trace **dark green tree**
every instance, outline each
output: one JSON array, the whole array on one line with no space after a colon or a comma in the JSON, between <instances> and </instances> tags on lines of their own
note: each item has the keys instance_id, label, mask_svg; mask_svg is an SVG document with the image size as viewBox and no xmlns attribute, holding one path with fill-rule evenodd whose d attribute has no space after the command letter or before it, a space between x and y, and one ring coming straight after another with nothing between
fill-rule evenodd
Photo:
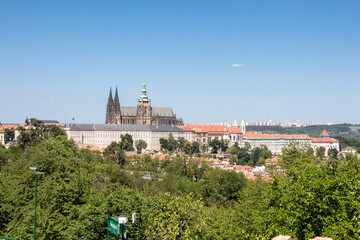
<instances>
[{"instance_id":1,"label":"dark green tree","mask_svg":"<svg viewBox=\"0 0 360 240\"><path fill-rule=\"evenodd\" d=\"M168 148L168 139L162 138L160 138L159 141L160 141L160 145L162 150L167 150Z\"/></svg>"},{"instance_id":2,"label":"dark green tree","mask_svg":"<svg viewBox=\"0 0 360 240\"><path fill-rule=\"evenodd\" d=\"M125 151L134 151L133 142L132 136L129 134L124 134L126 135L121 135L121 140L120 144L121 148Z\"/></svg>"},{"instance_id":3,"label":"dark green tree","mask_svg":"<svg viewBox=\"0 0 360 240\"><path fill-rule=\"evenodd\" d=\"M211 149L211 153L217 153L221 146L221 144L219 140L218 139L214 139L210 141L209 146Z\"/></svg>"},{"instance_id":4,"label":"dark green tree","mask_svg":"<svg viewBox=\"0 0 360 240\"><path fill-rule=\"evenodd\" d=\"M336 159L338 154L338 150L336 148L332 148L328 150L328 153L329 157Z\"/></svg>"},{"instance_id":5,"label":"dark green tree","mask_svg":"<svg viewBox=\"0 0 360 240\"><path fill-rule=\"evenodd\" d=\"M177 143L178 149L179 151L183 151L183 148L186 142L189 142L183 137L179 137L178 140L178 145Z\"/></svg>"},{"instance_id":6,"label":"dark green tree","mask_svg":"<svg viewBox=\"0 0 360 240\"><path fill-rule=\"evenodd\" d=\"M187 154L192 154L192 146L189 141L186 141L183 147L182 146L182 151L183 151Z\"/></svg>"},{"instance_id":7,"label":"dark green tree","mask_svg":"<svg viewBox=\"0 0 360 240\"><path fill-rule=\"evenodd\" d=\"M320 147L316 149L316 157L317 157L321 160L323 160L325 156L325 149L324 147Z\"/></svg>"},{"instance_id":8,"label":"dark green tree","mask_svg":"<svg viewBox=\"0 0 360 240\"><path fill-rule=\"evenodd\" d=\"M177 149L178 145L178 144L177 140L175 140L172 133L170 131L168 139L168 143L167 150L169 150L171 152L175 151Z\"/></svg>"},{"instance_id":9,"label":"dark green tree","mask_svg":"<svg viewBox=\"0 0 360 240\"><path fill-rule=\"evenodd\" d=\"M142 150L145 149L146 149L147 145L146 141L145 141L141 139L139 141L138 139L135 143L135 145L137 150L137 154L141 154Z\"/></svg>"},{"instance_id":10,"label":"dark green tree","mask_svg":"<svg viewBox=\"0 0 360 240\"><path fill-rule=\"evenodd\" d=\"M193 141L191 145L192 151L192 153L200 153L200 144L199 143L194 141L194 143Z\"/></svg>"},{"instance_id":11,"label":"dark green tree","mask_svg":"<svg viewBox=\"0 0 360 240\"><path fill-rule=\"evenodd\" d=\"M15 131L12 127L11 129L5 129L5 143L9 142L13 140L14 140L15 135Z\"/></svg>"},{"instance_id":12,"label":"dark green tree","mask_svg":"<svg viewBox=\"0 0 360 240\"><path fill-rule=\"evenodd\" d=\"M46 125L41 121L34 118L28 119L28 117L25 121L26 125L26 127L19 126L17 129L19 130L19 135L16 140L17 144L23 147L29 145L29 146L33 146L38 144L45 140L58 136L66 136L66 134L64 130L55 125Z\"/></svg>"},{"instance_id":13,"label":"dark green tree","mask_svg":"<svg viewBox=\"0 0 360 240\"><path fill-rule=\"evenodd\" d=\"M113 162L117 163L121 166L123 166L126 162L126 157L121 143L112 142L104 151L103 153L104 157L107 162Z\"/></svg>"}]
</instances>

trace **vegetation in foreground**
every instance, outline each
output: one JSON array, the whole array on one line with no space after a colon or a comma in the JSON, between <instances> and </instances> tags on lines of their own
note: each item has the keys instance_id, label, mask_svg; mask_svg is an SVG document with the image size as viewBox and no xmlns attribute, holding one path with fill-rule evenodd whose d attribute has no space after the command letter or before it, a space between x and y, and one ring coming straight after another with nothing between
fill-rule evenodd
<instances>
[{"instance_id":1,"label":"vegetation in foreground","mask_svg":"<svg viewBox=\"0 0 360 240\"><path fill-rule=\"evenodd\" d=\"M169 157L162 161L147 155L137 157L135 165L124 157L124 149L129 147L129 139L112 145L102 153L77 149L73 142L66 139L62 132L55 130L56 134L48 134L43 138L24 138L29 142L7 149L0 147L0 235L20 239L30 239L33 233L34 193L35 176L27 167L35 166L41 171L47 173L38 178L37 239L105 239L107 219L105 212L109 209L116 215L137 213L141 216L140 239L267 239L282 234L290 235L300 240L318 236L327 236L336 239L360 239L360 200L359 196L360 174L359 159L353 156L318 159L311 151L302 150L291 144L283 153L281 167L285 172L274 171L273 181L264 181L259 178L255 181L248 180L240 173L210 168L206 162L199 162L188 155L180 155ZM135 239L137 231L136 226L129 222L128 239ZM150 175L152 180L144 179L142 175Z\"/></svg>"}]
</instances>

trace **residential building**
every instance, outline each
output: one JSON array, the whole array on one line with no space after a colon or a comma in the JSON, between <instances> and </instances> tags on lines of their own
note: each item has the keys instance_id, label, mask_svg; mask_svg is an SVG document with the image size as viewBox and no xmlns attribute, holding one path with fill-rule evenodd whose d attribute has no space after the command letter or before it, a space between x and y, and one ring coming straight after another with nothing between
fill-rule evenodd
<instances>
[{"instance_id":1,"label":"residential building","mask_svg":"<svg viewBox=\"0 0 360 240\"><path fill-rule=\"evenodd\" d=\"M224 140L228 141L230 146L234 145L236 143L240 145L242 142L243 137L243 133L241 130L240 126L230 127L229 127L225 125L212 125L208 124L210 125L192 125L178 126L185 131L193 132L193 137L194 141L195 141L202 145L208 145L211 141L215 139L220 140Z\"/></svg>"},{"instance_id":2,"label":"residential building","mask_svg":"<svg viewBox=\"0 0 360 240\"><path fill-rule=\"evenodd\" d=\"M325 156L329 155L328 154L328 150L333 149L337 149L335 150L340 151L340 145L339 140L330 137L330 136L325 129L324 130L320 136L320 138L312 138L311 141L313 147L315 151L319 148L322 147L325 149Z\"/></svg>"},{"instance_id":3,"label":"residential building","mask_svg":"<svg viewBox=\"0 0 360 240\"><path fill-rule=\"evenodd\" d=\"M243 141L243 145L244 147L245 143L249 143L252 149L253 148L264 146L268 146L266 147L274 154L281 154L283 149L292 142L296 142L297 143L301 146L311 146L311 139L308 135L304 134L264 134L260 132L249 132L243 135L244 138Z\"/></svg>"}]
</instances>

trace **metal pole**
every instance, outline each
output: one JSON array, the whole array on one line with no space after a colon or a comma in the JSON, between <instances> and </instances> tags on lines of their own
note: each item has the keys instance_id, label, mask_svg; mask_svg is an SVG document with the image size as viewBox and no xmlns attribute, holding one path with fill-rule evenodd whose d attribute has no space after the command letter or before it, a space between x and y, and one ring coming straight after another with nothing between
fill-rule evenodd
<instances>
[{"instance_id":1,"label":"metal pole","mask_svg":"<svg viewBox=\"0 0 360 240\"><path fill-rule=\"evenodd\" d=\"M109 215L108 217L108 221L107 226L108 224L107 229L107 240L109 240Z\"/></svg>"},{"instance_id":2,"label":"metal pole","mask_svg":"<svg viewBox=\"0 0 360 240\"><path fill-rule=\"evenodd\" d=\"M138 227L137 240L139 240L139 234L140 220L140 215L138 218Z\"/></svg>"},{"instance_id":3,"label":"metal pole","mask_svg":"<svg viewBox=\"0 0 360 240\"><path fill-rule=\"evenodd\" d=\"M37 197L37 175L35 171L34 170L36 178L35 181L35 206L34 210L35 208L34 213L34 228L33 239L35 240L36 238L36 213Z\"/></svg>"}]
</instances>

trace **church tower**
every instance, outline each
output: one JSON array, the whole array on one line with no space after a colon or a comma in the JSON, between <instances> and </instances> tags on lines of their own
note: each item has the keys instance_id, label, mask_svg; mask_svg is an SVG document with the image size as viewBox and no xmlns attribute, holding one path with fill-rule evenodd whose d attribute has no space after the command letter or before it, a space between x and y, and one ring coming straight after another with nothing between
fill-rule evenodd
<instances>
[{"instance_id":1,"label":"church tower","mask_svg":"<svg viewBox=\"0 0 360 240\"><path fill-rule=\"evenodd\" d=\"M150 125L151 123L152 110L151 103L151 99L147 96L146 85L145 80L143 84L142 95L138 98L137 109L137 124L144 125Z\"/></svg>"},{"instance_id":2,"label":"church tower","mask_svg":"<svg viewBox=\"0 0 360 240\"><path fill-rule=\"evenodd\" d=\"M243 119L242 120L240 125L240 129L243 134L246 134L246 125Z\"/></svg>"},{"instance_id":3,"label":"church tower","mask_svg":"<svg viewBox=\"0 0 360 240\"><path fill-rule=\"evenodd\" d=\"M106 115L106 119L105 124L113 124L114 107L114 103L112 95L112 90L110 86L110 90L107 106Z\"/></svg>"},{"instance_id":4,"label":"church tower","mask_svg":"<svg viewBox=\"0 0 360 240\"><path fill-rule=\"evenodd\" d=\"M122 124L121 113L120 103L119 100L117 86L116 89L114 101L114 124Z\"/></svg>"}]
</instances>

